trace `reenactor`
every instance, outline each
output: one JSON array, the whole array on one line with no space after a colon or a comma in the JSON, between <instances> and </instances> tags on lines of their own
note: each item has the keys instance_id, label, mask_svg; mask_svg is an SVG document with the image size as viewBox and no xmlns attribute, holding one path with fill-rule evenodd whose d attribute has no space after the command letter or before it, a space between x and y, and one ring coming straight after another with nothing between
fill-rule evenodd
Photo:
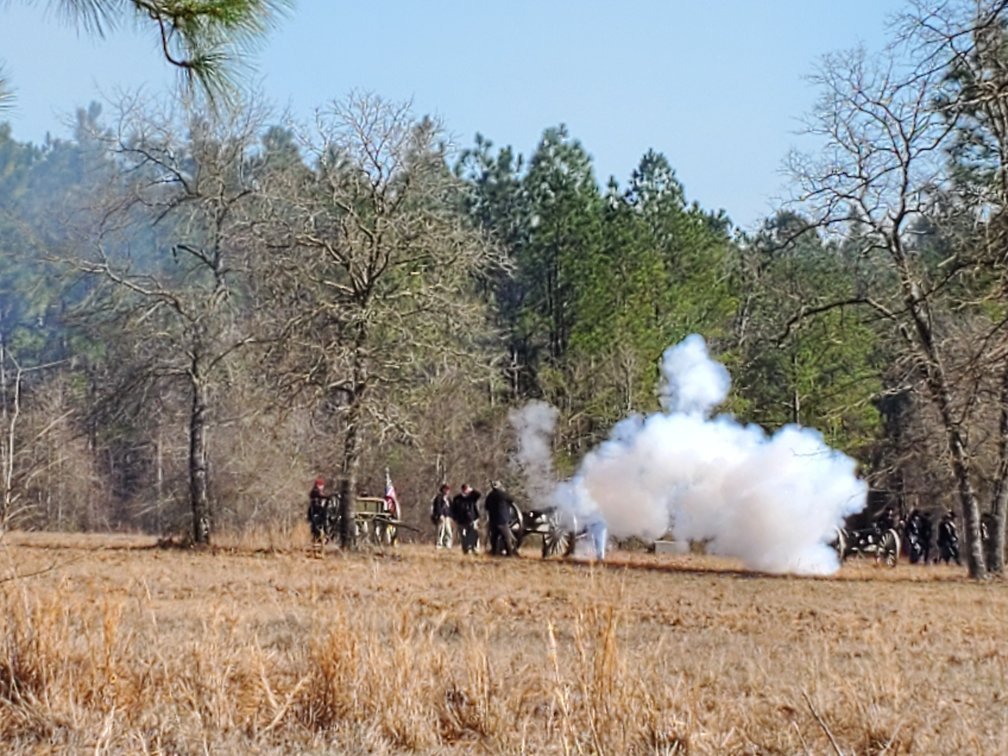
<instances>
[{"instance_id":1,"label":"reenactor","mask_svg":"<svg viewBox=\"0 0 1008 756\"><path fill-rule=\"evenodd\" d=\"M947 564L952 561L960 565L959 542L954 510L948 509L940 521L938 528L937 543L939 559Z\"/></svg>"},{"instance_id":2,"label":"reenactor","mask_svg":"<svg viewBox=\"0 0 1008 756\"><path fill-rule=\"evenodd\" d=\"M915 507L909 514L905 527L905 536L909 555L911 563L919 563L927 564L930 555L932 530L930 516Z\"/></svg>"},{"instance_id":3,"label":"reenactor","mask_svg":"<svg viewBox=\"0 0 1008 756\"><path fill-rule=\"evenodd\" d=\"M478 527L479 513L478 502L482 495L479 491L472 488L465 483L460 487L460 492L452 499L451 508L451 514L459 529L460 541L463 553L471 553L479 548L479 538Z\"/></svg>"},{"instance_id":4,"label":"reenactor","mask_svg":"<svg viewBox=\"0 0 1008 756\"><path fill-rule=\"evenodd\" d=\"M431 520L436 528L436 549L446 548L450 550L453 543L453 532L451 512L451 503L449 499L450 485L442 484L431 502Z\"/></svg>"},{"instance_id":5,"label":"reenactor","mask_svg":"<svg viewBox=\"0 0 1008 756\"><path fill-rule=\"evenodd\" d=\"M517 556L517 551L514 534L512 530L514 498L502 487L500 480L492 480L491 485L491 491L487 494L484 505L487 514L489 526L489 537L491 553L500 556Z\"/></svg>"},{"instance_id":6,"label":"reenactor","mask_svg":"<svg viewBox=\"0 0 1008 756\"><path fill-rule=\"evenodd\" d=\"M330 497L324 494L325 479L317 477L310 492L307 519L310 525L313 542L320 543L324 538L329 536L328 529L328 513Z\"/></svg>"},{"instance_id":7,"label":"reenactor","mask_svg":"<svg viewBox=\"0 0 1008 756\"><path fill-rule=\"evenodd\" d=\"M886 506L876 521L876 527L881 534L890 529L895 529L897 524L893 506Z\"/></svg>"}]
</instances>

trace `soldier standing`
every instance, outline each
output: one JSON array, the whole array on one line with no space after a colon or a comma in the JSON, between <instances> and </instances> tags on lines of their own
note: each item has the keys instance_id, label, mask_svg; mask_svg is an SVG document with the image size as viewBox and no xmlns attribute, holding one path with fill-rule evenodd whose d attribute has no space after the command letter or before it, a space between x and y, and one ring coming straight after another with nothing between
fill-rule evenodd
<instances>
[{"instance_id":1,"label":"soldier standing","mask_svg":"<svg viewBox=\"0 0 1008 756\"><path fill-rule=\"evenodd\" d=\"M477 526L479 515L478 502L483 494L464 483L461 487L460 492L452 499L451 508L451 514L459 528L460 540L463 552L467 554L477 549L479 545L479 538Z\"/></svg>"},{"instance_id":2,"label":"soldier standing","mask_svg":"<svg viewBox=\"0 0 1008 756\"><path fill-rule=\"evenodd\" d=\"M937 545L940 559L946 563L953 561L957 564L961 564L960 559L957 529L955 519L955 513L949 508L942 518L938 526Z\"/></svg>"},{"instance_id":3,"label":"soldier standing","mask_svg":"<svg viewBox=\"0 0 1008 756\"><path fill-rule=\"evenodd\" d=\"M514 535L511 529L513 497L503 488L500 480L493 480L491 484L491 489L486 498L484 507L487 513L489 525L489 536L491 553L501 556L505 555L516 556L517 552Z\"/></svg>"},{"instance_id":4,"label":"soldier standing","mask_svg":"<svg viewBox=\"0 0 1008 756\"><path fill-rule=\"evenodd\" d=\"M451 504L449 499L450 487L443 483L432 501L431 519L436 528L436 549L444 548L451 549L453 542L453 532L451 512Z\"/></svg>"},{"instance_id":5,"label":"soldier standing","mask_svg":"<svg viewBox=\"0 0 1008 756\"><path fill-rule=\"evenodd\" d=\"M327 516L330 497L324 494L325 479L317 477L310 492L307 519L310 525L313 542L320 542L327 534Z\"/></svg>"}]
</instances>

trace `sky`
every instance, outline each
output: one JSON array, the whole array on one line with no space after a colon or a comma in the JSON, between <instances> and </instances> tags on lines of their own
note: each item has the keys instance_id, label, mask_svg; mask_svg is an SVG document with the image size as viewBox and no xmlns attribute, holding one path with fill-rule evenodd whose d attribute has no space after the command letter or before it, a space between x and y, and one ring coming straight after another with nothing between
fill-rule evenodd
<instances>
[{"instance_id":1,"label":"sky","mask_svg":"<svg viewBox=\"0 0 1008 756\"><path fill-rule=\"evenodd\" d=\"M782 166L789 149L810 147L800 135L802 117L810 111L817 93L807 79L825 53L862 45L873 51L884 44L887 20L906 5L896 0L525 0L297 0L293 10L244 62L248 80L270 102L306 122L316 110L353 92L369 92L395 102L411 101L415 114L439 116L458 148L470 147L479 132L499 147L509 145L528 158L546 128L563 123L592 157L596 176L603 187L612 175L623 186L648 148L665 154L684 186L687 198L707 210L724 209L739 228L752 228L775 210L788 192ZM13 108L0 116L12 125L14 139L42 143L47 136L68 137L74 109L139 88L156 93L172 87L178 77L160 57L154 37L128 26L100 39L67 25L45 0L0 0L0 62L17 95Z\"/></svg>"}]
</instances>

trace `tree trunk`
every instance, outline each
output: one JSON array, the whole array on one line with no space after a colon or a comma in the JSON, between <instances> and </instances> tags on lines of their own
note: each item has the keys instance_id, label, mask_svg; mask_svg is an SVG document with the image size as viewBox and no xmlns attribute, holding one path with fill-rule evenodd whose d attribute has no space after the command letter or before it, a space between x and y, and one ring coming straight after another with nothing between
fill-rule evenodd
<instances>
[{"instance_id":1,"label":"tree trunk","mask_svg":"<svg viewBox=\"0 0 1008 756\"><path fill-rule=\"evenodd\" d=\"M11 511L11 474L13 454L13 446L10 442L12 435L7 432L8 426L8 382L6 366L7 358L5 333L0 331L0 416L3 426L3 439L0 443L0 462L2 462L2 496L0 496L0 532L5 531Z\"/></svg>"},{"instance_id":2,"label":"tree trunk","mask_svg":"<svg viewBox=\"0 0 1008 756\"><path fill-rule=\"evenodd\" d=\"M968 569L971 577L977 580L987 578L987 573L981 536L979 506L973 483L967 442L954 415L948 378L935 341L929 304L916 278L911 275L909 266L898 236L890 247L900 275L905 302L915 330L918 354L927 372L927 388L941 418L950 457L950 463L962 512Z\"/></svg>"},{"instance_id":3,"label":"tree trunk","mask_svg":"<svg viewBox=\"0 0 1008 756\"><path fill-rule=\"evenodd\" d=\"M798 361L797 354L793 354L791 359L792 363L792 373L791 378L792 384L790 413L791 415L791 422L796 425L800 425L801 413L801 399L799 391L798 372Z\"/></svg>"},{"instance_id":4,"label":"tree trunk","mask_svg":"<svg viewBox=\"0 0 1008 756\"><path fill-rule=\"evenodd\" d=\"M978 502L970 477L970 472L964 444L958 426L947 427L948 444L953 457L952 464L957 482L959 498L962 509L967 561L970 576L975 579L983 579L987 577L987 572L980 529L980 518Z\"/></svg>"},{"instance_id":5,"label":"tree trunk","mask_svg":"<svg viewBox=\"0 0 1008 756\"><path fill-rule=\"evenodd\" d=\"M210 545L211 517L208 492L207 455L207 418L208 392L206 384L197 375L192 380L192 402L189 426L189 461L190 501L193 518L193 540L196 545Z\"/></svg>"},{"instance_id":6,"label":"tree trunk","mask_svg":"<svg viewBox=\"0 0 1008 756\"><path fill-rule=\"evenodd\" d=\"M971 478L970 462L965 442L958 424L953 417L951 406L951 398L944 372L940 363L933 361L929 368L929 384L933 398L939 411L945 431L947 447L951 456L951 467L956 483L963 519L967 562L970 576L975 579L983 579L987 577L987 573L981 536L979 506Z\"/></svg>"},{"instance_id":7,"label":"tree trunk","mask_svg":"<svg viewBox=\"0 0 1008 756\"><path fill-rule=\"evenodd\" d=\"M155 494L157 498L157 504L155 510L155 528L158 533L162 533L164 529L163 507L164 497L164 453L162 431L162 427L159 422L155 443Z\"/></svg>"},{"instance_id":8,"label":"tree trunk","mask_svg":"<svg viewBox=\"0 0 1008 756\"><path fill-rule=\"evenodd\" d=\"M1006 529L1006 519L1008 519L1008 363L1002 369L1000 396L999 436L998 441L998 465L991 511L993 528L986 534L990 540L988 568L993 574L1004 575L1004 556Z\"/></svg>"},{"instance_id":9,"label":"tree trunk","mask_svg":"<svg viewBox=\"0 0 1008 756\"><path fill-rule=\"evenodd\" d=\"M356 535L354 524L357 477L361 453L359 420L361 412L360 399L355 395L348 410L339 488L340 540L341 548L347 549L355 547Z\"/></svg>"}]
</instances>

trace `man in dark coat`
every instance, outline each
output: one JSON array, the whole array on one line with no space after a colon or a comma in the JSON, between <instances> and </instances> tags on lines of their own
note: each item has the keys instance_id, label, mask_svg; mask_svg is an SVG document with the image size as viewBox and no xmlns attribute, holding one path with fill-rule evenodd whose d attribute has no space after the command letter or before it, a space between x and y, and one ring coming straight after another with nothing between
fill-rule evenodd
<instances>
[{"instance_id":1,"label":"man in dark coat","mask_svg":"<svg viewBox=\"0 0 1008 756\"><path fill-rule=\"evenodd\" d=\"M478 502L482 495L478 490L473 489L467 484L462 484L460 491L452 500L451 507L451 514L458 526L463 553L471 553L479 547L479 540L477 524L479 517Z\"/></svg>"},{"instance_id":2,"label":"man in dark coat","mask_svg":"<svg viewBox=\"0 0 1008 756\"><path fill-rule=\"evenodd\" d=\"M908 552L911 563L918 563L927 564L930 554L932 530L930 516L915 507L909 514L905 528L905 535L907 542Z\"/></svg>"},{"instance_id":3,"label":"man in dark coat","mask_svg":"<svg viewBox=\"0 0 1008 756\"><path fill-rule=\"evenodd\" d=\"M506 555L513 556L517 555L517 551L514 534L511 527L514 518L512 506L514 502L513 498L502 486L501 481L495 480L491 482L491 489L486 498L484 506L487 513L489 525L489 537L492 554L501 556Z\"/></svg>"},{"instance_id":4,"label":"man in dark coat","mask_svg":"<svg viewBox=\"0 0 1008 756\"><path fill-rule=\"evenodd\" d=\"M946 563L953 561L960 565L959 542L955 517L955 513L951 510L947 510L938 526L937 545L940 559Z\"/></svg>"}]
</instances>

